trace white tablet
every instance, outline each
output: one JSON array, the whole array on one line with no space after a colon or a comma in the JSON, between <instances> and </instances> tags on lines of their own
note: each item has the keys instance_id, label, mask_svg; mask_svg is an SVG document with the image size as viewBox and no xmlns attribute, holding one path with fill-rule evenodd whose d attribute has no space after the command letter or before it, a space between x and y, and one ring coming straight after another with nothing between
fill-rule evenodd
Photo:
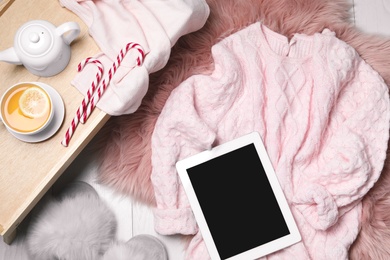
<instances>
[{"instance_id":1,"label":"white tablet","mask_svg":"<svg viewBox=\"0 0 390 260\"><path fill-rule=\"evenodd\" d=\"M177 162L176 167L207 248L212 259L228 259L232 260L245 259L255 259L280 250L300 241L301 237L294 219L265 149L260 136L257 132L254 132Z\"/></svg>"}]
</instances>

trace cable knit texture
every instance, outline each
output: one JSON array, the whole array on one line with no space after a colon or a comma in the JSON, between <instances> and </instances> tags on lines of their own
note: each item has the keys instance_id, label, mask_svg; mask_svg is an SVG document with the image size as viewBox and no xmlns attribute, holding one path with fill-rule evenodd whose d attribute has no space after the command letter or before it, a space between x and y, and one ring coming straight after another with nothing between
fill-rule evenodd
<instances>
[{"instance_id":1,"label":"cable knit texture","mask_svg":"<svg viewBox=\"0 0 390 260\"><path fill-rule=\"evenodd\" d=\"M260 23L255 23L224 39L212 48L215 68L210 75L196 75L187 79L171 93L157 122L152 137L152 182L154 186L157 204L155 211L155 230L162 234L195 234L187 250L187 259L205 259L209 257L174 166L177 161L253 131L259 131L272 163L302 235L302 242L268 256L267 259L348 259L348 249L358 234L362 198L378 179L384 163L389 135L389 100L388 89L382 78L346 43L336 38L334 33L327 29L313 35L296 34L290 41L285 37L272 31Z\"/></svg>"}]
</instances>

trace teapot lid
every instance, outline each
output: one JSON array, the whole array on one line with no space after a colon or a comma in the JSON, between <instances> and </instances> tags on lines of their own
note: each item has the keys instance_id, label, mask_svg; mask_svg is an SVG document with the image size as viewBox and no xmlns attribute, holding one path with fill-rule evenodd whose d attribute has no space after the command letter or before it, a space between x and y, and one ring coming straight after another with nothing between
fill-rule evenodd
<instances>
[{"instance_id":1,"label":"teapot lid","mask_svg":"<svg viewBox=\"0 0 390 260\"><path fill-rule=\"evenodd\" d=\"M42 21L35 21L27 24L21 28L16 40L17 44L20 49L24 54L29 56L36 57L42 56L46 54L50 51L53 46L53 38L52 29L48 28Z\"/></svg>"}]
</instances>

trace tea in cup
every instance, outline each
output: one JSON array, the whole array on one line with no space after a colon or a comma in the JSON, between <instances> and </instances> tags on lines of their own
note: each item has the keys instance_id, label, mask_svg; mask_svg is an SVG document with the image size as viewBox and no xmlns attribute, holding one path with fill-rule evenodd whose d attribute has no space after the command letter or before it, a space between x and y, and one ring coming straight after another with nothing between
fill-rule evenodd
<instances>
[{"instance_id":1,"label":"tea in cup","mask_svg":"<svg viewBox=\"0 0 390 260\"><path fill-rule=\"evenodd\" d=\"M19 134L26 135L33 135L45 129L50 123L53 117L53 105L51 97L45 89L36 82L32 83L28 82L23 82L15 85L6 90L0 101L0 113L2 121L9 131Z\"/></svg>"}]
</instances>

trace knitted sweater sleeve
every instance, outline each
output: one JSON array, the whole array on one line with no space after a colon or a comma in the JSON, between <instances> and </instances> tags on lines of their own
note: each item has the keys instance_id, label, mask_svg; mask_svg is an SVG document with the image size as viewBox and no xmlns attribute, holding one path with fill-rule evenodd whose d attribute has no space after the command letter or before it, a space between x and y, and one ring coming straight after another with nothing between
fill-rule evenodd
<instances>
[{"instance_id":1,"label":"knitted sweater sleeve","mask_svg":"<svg viewBox=\"0 0 390 260\"><path fill-rule=\"evenodd\" d=\"M293 174L296 178L296 192L293 200L296 206L308 222L316 229L325 230L337 222L342 215L356 205L378 179L384 163L388 139L389 115L389 102L388 89L383 80L350 46L336 38L332 38L329 45L328 55L324 58L323 69L328 69L330 73L329 84L326 88L326 94L319 92L314 94L313 101L317 102L328 100L315 111L311 112L311 123L313 128L317 126L317 130L311 131L307 136L306 141L296 159L295 169ZM320 123L320 118L328 119ZM322 113L327 113L328 117L322 116ZM326 99L325 95L331 97Z\"/></svg>"},{"instance_id":2,"label":"knitted sweater sleeve","mask_svg":"<svg viewBox=\"0 0 390 260\"><path fill-rule=\"evenodd\" d=\"M152 138L152 169L151 178L154 188L157 205L154 211L155 221L155 230L161 234L197 234L198 228L176 170L175 165L177 161L211 148L217 144L217 132L220 131L218 124L224 117L225 112L229 109L240 94L237 73L239 64L228 61L235 58L229 56L229 52L220 47L213 47L213 52L215 68L211 75L196 75L186 80L172 92L164 107L157 121Z\"/></svg>"},{"instance_id":3,"label":"knitted sweater sleeve","mask_svg":"<svg viewBox=\"0 0 390 260\"><path fill-rule=\"evenodd\" d=\"M194 107L191 82L188 82L179 89L171 94L181 98L177 99L173 102L168 102L158 120L155 127L161 131L155 131L152 137L152 146L159 148L153 149L152 156L152 163L153 167L151 177L154 188L156 198L157 206L154 211L155 221L155 230L161 234L167 235L180 233L183 234L195 234L197 231L197 225L187 200L181 199L186 196L176 172L175 164L180 158L184 158L201 151L210 149L215 137L213 131L202 121Z\"/></svg>"}]
</instances>

